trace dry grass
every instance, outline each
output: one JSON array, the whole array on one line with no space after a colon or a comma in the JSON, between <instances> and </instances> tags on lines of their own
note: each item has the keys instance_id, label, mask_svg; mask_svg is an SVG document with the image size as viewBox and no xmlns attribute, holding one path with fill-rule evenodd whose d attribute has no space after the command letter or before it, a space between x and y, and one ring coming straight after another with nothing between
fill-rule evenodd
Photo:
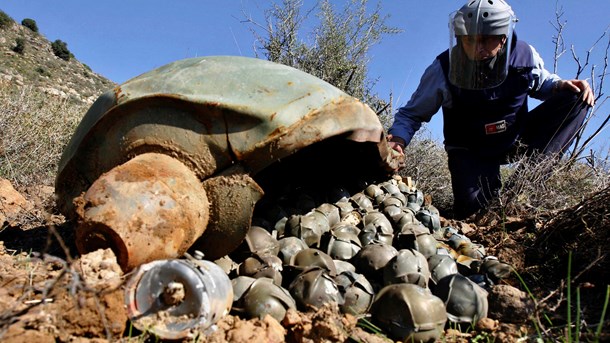
<instances>
[{"instance_id":1,"label":"dry grass","mask_svg":"<svg viewBox=\"0 0 610 343\"><path fill-rule=\"evenodd\" d=\"M508 216L532 218L542 216L571 207L580 202L589 195L610 186L610 158L608 154L592 153L577 160L559 159L555 156L545 156L523 157L501 168L501 175L504 187L500 191L499 198L494 200L490 208L491 217L502 218ZM451 216L453 197L451 187L451 178L448 170L446 153L441 143L430 138L430 134L424 130L417 134L405 150L406 167L399 173L404 176L410 176L415 180L419 189L431 196L435 205L443 214Z\"/></svg>"},{"instance_id":2,"label":"dry grass","mask_svg":"<svg viewBox=\"0 0 610 343\"><path fill-rule=\"evenodd\" d=\"M0 82L0 176L10 180L17 189L35 185L53 185L58 163L63 149L70 138L76 126L89 105L72 102L68 99L63 99L42 93L38 90L30 87L15 88Z\"/></svg>"},{"instance_id":3,"label":"dry grass","mask_svg":"<svg viewBox=\"0 0 610 343\"><path fill-rule=\"evenodd\" d=\"M574 162L566 159L559 159L554 156L535 156L531 157L522 157L514 163L506 166L502 169L503 187L498 200L493 203L491 210L502 216L511 216L534 217L545 215L571 207L582 201L589 195L608 187L610 183L610 170L604 165L598 167L587 159Z\"/></svg>"},{"instance_id":4,"label":"dry grass","mask_svg":"<svg viewBox=\"0 0 610 343\"><path fill-rule=\"evenodd\" d=\"M448 168L446 153L442 144L430 138L429 132L424 130L417 134L405 150L406 167L399 174L412 177L419 189L426 194L430 195L435 206L443 213L450 213L452 210L453 198L451 186L451 179Z\"/></svg>"}]
</instances>

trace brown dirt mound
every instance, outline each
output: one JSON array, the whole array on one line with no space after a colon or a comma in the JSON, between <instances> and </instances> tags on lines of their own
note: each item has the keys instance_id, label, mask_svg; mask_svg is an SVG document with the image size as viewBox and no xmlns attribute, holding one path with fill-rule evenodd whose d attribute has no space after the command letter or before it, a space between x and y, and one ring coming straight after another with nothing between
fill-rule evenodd
<instances>
[{"instance_id":1,"label":"brown dirt mound","mask_svg":"<svg viewBox=\"0 0 610 343\"><path fill-rule=\"evenodd\" d=\"M602 283L608 281L610 277L610 258L607 253L610 245L610 186L601 191L593 194L574 207L561 211L543 226L533 248L538 251L539 257L542 260L552 256L560 270L567 271L569 258L571 253L571 270L573 279L578 278L580 282Z\"/></svg>"}]
</instances>

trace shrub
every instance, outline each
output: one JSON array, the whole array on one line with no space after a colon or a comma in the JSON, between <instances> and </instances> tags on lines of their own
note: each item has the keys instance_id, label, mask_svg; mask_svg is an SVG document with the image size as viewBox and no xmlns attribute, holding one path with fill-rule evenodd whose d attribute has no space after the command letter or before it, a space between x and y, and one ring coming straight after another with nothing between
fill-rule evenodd
<instances>
[{"instance_id":1,"label":"shrub","mask_svg":"<svg viewBox=\"0 0 610 343\"><path fill-rule=\"evenodd\" d=\"M39 184L53 185L62 151L68 141L86 109L86 104L72 104L67 99L45 94L33 87L16 88L6 84L0 84L0 140L0 146L4 149L4 153L0 155L0 177L8 179L17 187L25 187Z\"/></svg>"},{"instance_id":2,"label":"shrub","mask_svg":"<svg viewBox=\"0 0 610 343\"><path fill-rule=\"evenodd\" d=\"M448 168L446 152L441 142L437 142L426 128L422 128L416 135L404 151L406 167L400 171L400 175L412 177L416 184L417 188L421 190L426 194L432 196L432 202L439 210L443 216L452 216L453 198L451 183L451 179Z\"/></svg>"},{"instance_id":3,"label":"shrub","mask_svg":"<svg viewBox=\"0 0 610 343\"><path fill-rule=\"evenodd\" d=\"M9 26L13 21L13 19L7 14L3 11L0 10L0 28L4 28Z\"/></svg>"},{"instance_id":4,"label":"shrub","mask_svg":"<svg viewBox=\"0 0 610 343\"><path fill-rule=\"evenodd\" d=\"M43 76L51 76L50 72L45 68L41 66L39 66L34 70L38 73Z\"/></svg>"},{"instance_id":5,"label":"shrub","mask_svg":"<svg viewBox=\"0 0 610 343\"><path fill-rule=\"evenodd\" d=\"M69 61L72 56L72 55L67 46L67 43L62 41L58 39L54 41L51 45L54 54L58 57L64 60Z\"/></svg>"},{"instance_id":6,"label":"shrub","mask_svg":"<svg viewBox=\"0 0 610 343\"><path fill-rule=\"evenodd\" d=\"M34 32L37 33L39 32L36 21L30 18L26 18L22 20L21 24L29 29Z\"/></svg>"},{"instance_id":7,"label":"shrub","mask_svg":"<svg viewBox=\"0 0 610 343\"><path fill-rule=\"evenodd\" d=\"M21 54L23 54L25 47L25 41L22 37L18 37L17 39L16 37L15 43L16 45L11 49L15 52Z\"/></svg>"}]
</instances>

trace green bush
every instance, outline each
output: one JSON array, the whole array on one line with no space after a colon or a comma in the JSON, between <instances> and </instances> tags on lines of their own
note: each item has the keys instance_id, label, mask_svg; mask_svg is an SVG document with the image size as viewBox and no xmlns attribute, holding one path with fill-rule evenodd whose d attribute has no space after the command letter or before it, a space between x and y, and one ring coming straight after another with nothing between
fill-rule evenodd
<instances>
[{"instance_id":1,"label":"green bush","mask_svg":"<svg viewBox=\"0 0 610 343\"><path fill-rule=\"evenodd\" d=\"M11 49L15 52L21 54L23 54L25 47L25 41L22 37L18 37L17 39L16 37L15 43L16 45Z\"/></svg>"},{"instance_id":2,"label":"green bush","mask_svg":"<svg viewBox=\"0 0 610 343\"><path fill-rule=\"evenodd\" d=\"M51 46L54 54L58 57L64 60L69 61L72 56L73 56L69 50L67 46L67 43L62 41L58 39L53 42L52 42Z\"/></svg>"},{"instance_id":3,"label":"green bush","mask_svg":"<svg viewBox=\"0 0 610 343\"><path fill-rule=\"evenodd\" d=\"M38 73L43 76L47 76L50 77L51 75L49 71L45 68L41 66L39 66L34 70Z\"/></svg>"},{"instance_id":4,"label":"green bush","mask_svg":"<svg viewBox=\"0 0 610 343\"><path fill-rule=\"evenodd\" d=\"M37 24L35 20L30 18L26 18L22 20L21 24L24 26L28 28L32 31L36 33L40 32L39 31Z\"/></svg>"},{"instance_id":5,"label":"green bush","mask_svg":"<svg viewBox=\"0 0 610 343\"><path fill-rule=\"evenodd\" d=\"M13 19L7 14L3 11L0 10L0 28L4 28L9 26L13 21Z\"/></svg>"}]
</instances>

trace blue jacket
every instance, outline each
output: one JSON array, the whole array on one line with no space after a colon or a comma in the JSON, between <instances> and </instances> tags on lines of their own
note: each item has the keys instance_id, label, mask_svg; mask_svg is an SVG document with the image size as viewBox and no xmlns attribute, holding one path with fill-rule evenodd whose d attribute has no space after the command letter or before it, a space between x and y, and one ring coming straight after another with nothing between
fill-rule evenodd
<instances>
[{"instance_id":1,"label":"blue jacket","mask_svg":"<svg viewBox=\"0 0 610 343\"><path fill-rule=\"evenodd\" d=\"M457 87L447 81L453 101L453 107L443 107L443 119L445 144L454 147L464 147L483 155L494 155L508 150L516 140L521 130L519 117L527 115L528 110L527 97L533 78L532 71L535 66L532 51L529 45L522 41L515 41L511 50L507 77L500 85L492 88L480 90L468 90ZM449 52L445 51L437 57L441 64L445 76L448 80L449 60Z\"/></svg>"},{"instance_id":2,"label":"blue jacket","mask_svg":"<svg viewBox=\"0 0 610 343\"><path fill-rule=\"evenodd\" d=\"M399 108L394 117L389 133L405 140L408 144L423 122L429 122L433 116L442 108L451 111L455 103L462 108L462 114L466 105L471 106L459 100L460 94L454 94L444 72L439 58L435 58L433 62L425 71L416 90L407 104ZM557 75L551 73L545 69L543 60L533 47L515 40L514 44L519 45L519 49L525 50L529 47L533 61L533 68L531 72L532 79L527 89L527 95L540 100L546 100L551 96L554 84L562 79ZM445 144L447 149L461 146L449 144L446 140ZM450 140L453 140L451 131L449 132Z\"/></svg>"}]
</instances>

